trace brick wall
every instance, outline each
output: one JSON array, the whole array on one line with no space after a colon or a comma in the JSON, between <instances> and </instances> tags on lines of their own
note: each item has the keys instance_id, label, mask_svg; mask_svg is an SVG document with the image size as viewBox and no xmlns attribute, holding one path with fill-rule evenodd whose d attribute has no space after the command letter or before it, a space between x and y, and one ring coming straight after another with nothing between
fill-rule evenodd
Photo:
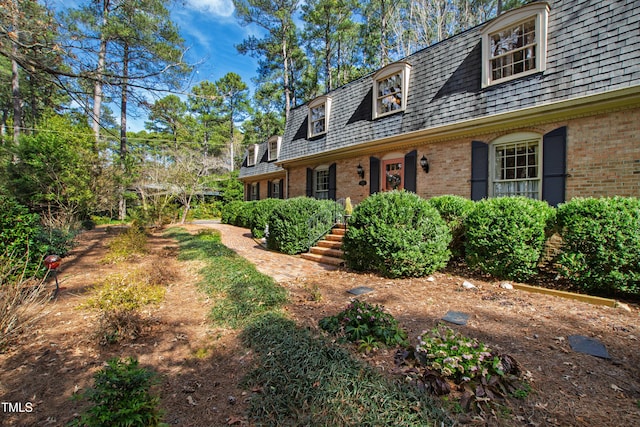
<instances>
[{"instance_id":1,"label":"brick wall","mask_svg":"<svg viewBox=\"0 0 640 427\"><path fill-rule=\"evenodd\" d=\"M567 171L571 176L567 179L566 194L568 199L579 196L586 197L610 196L615 195L640 197L640 108L630 111L611 113L600 116L596 119L591 117L570 121L568 129L568 144Z\"/></svg>"},{"instance_id":2,"label":"brick wall","mask_svg":"<svg viewBox=\"0 0 640 427\"><path fill-rule=\"evenodd\" d=\"M430 173L425 173L418 163L417 170L417 194L425 198L446 194L454 194L470 198L471 154L471 141L475 139L485 142L490 142L501 135L517 132L534 132L544 134L562 126L567 126L567 169L566 194L567 200L577 196L587 197L611 196L615 195L640 197L640 108L622 112L618 112L519 129L444 142L431 143L394 151L404 154L417 148L419 160L423 154L429 159ZM336 199L350 197L355 204L369 196L369 155L336 161L337 188ZM306 165L289 169L290 197L306 195ZM360 187L357 172L358 163L364 167L367 185ZM380 151L371 155L382 159L387 152ZM267 182L261 186L261 197ZM307 165L312 168L317 167L319 163Z\"/></svg>"}]
</instances>

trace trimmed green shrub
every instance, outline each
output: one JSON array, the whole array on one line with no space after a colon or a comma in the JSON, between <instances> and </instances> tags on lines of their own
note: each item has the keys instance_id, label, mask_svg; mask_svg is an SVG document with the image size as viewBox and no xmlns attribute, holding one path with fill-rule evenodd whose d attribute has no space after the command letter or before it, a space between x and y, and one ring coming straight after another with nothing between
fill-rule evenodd
<instances>
[{"instance_id":1,"label":"trimmed green shrub","mask_svg":"<svg viewBox=\"0 0 640 427\"><path fill-rule=\"evenodd\" d=\"M479 268L484 272L497 277L521 281L525 281L536 274L546 238L546 232L550 227L555 217L555 210L545 202L519 196L487 199L475 203L475 208L469 215L465 223L467 241L465 245L467 263L470 267Z\"/></svg>"},{"instance_id":2,"label":"trimmed green shrub","mask_svg":"<svg viewBox=\"0 0 640 427\"><path fill-rule=\"evenodd\" d=\"M464 257L464 250L465 232L464 223L467 217L474 208L474 202L469 199L455 195L444 195L431 198L427 201L436 208L447 225L452 235L452 239L449 247L454 257Z\"/></svg>"},{"instance_id":3,"label":"trimmed green shrub","mask_svg":"<svg viewBox=\"0 0 640 427\"><path fill-rule=\"evenodd\" d=\"M273 211L268 221L269 231L267 238L267 248L288 254L297 254L307 251L327 231L333 226L335 212L343 212L343 208L333 200L321 200L305 197L296 197L279 204ZM308 221L313 218L312 225Z\"/></svg>"},{"instance_id":4,"label":"trimmed green shrub","mask_svg":"<svg viewBox=\"0 0 640 427\"><path fill-rule=\"evenodd\" d=\"M228 203L222 208L221 215L221 222L226 224L235 225L239 211L240 211L241 207L245 202L241 201L233 201Z\"/></svg>"},{"instance_id":5,"label":"trimmed green shrub","mask_svg":"<svg viewBox=\"0 0 640 427\"><path fill-rule=\"evenodd\" d=\"M256 238L260 238L265 237L265 230L269 218L276 207L282 203L284 203L284 200L269 198L256 202L250 224L252 235Z\"/></svg>"},{"instance_id":6,"label":"trimmed green shrub","mask_svg":"<svg viewBox=\"0 0 640 427\"><path fill-rule=\"evenodd\" d=\"M247 201L240 205L235 221L234 225L244 228L250 228L254 213L257 201Z\"/></svg>"},{"instance_id":7,"label":"trimmed green shrub","mask_svg":"<svg viewBox=\"0 0 640 427\"><path fill-rule=\"evenodd\" d=\"M450 258L449 244L451 240L451 235L446 224L434 207L426 201L413 193L402 191L393 191L376 194L367 198L356 207L349 223L349 227L343 242L346 263L352 269L362 271L375 271L387 277L420 277L431 273L445 266Z\"/></svg>"},{"instance_id":8,"label":"trimmed green shrub","mask_svg":"<svg viewBox=\"0 0 640 427\"><path fill-rule=\"evenodd\" d=\"M624 293L640 294L640 199L636 198L612 197L614 198L577 198L558 207L558 224L563 241L563 250L558 260L561 272L583 289L605 294Z\"/></svg>"}]
</instances>

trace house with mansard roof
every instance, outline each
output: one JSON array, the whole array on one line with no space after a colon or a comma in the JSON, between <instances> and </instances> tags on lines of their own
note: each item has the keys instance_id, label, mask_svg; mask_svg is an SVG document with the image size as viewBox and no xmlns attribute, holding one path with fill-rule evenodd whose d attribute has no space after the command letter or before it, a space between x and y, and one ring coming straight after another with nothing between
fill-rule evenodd
<instances>
[{"instance_id":1,"label":"house with mansard roof","mask_svg":"<svg viewBox=\"0 0 640 427\"><path fill-rule=\"evenodd\" d=\"M519 195L545 200L554 206L577 196L640 196L640 8L637 0L553 0L533 2L429 47L291 110L284 134L248 148L240 173L247 201L270 197L289 198L299 196L333 199L350 197L355 203L376 192L404 188L426 198L446 194L456 194L476 200L488 197Z\"/></svg>"}]
</instances>

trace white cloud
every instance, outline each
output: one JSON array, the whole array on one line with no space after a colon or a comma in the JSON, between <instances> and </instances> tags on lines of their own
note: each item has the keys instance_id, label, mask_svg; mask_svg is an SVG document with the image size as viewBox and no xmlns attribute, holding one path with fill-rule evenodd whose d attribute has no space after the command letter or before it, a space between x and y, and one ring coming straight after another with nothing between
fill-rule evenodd
<instances>
[{"instance_id":1,"label":"white cloud","mask_svg":"<svg viewBox=\"0 0 640 427\"><path fill-rule=\"evenodd\" d=\"M217 16L230 17L233 13L235 9L232 0L188 0L188 4L193 8L201 11L210 13Z\"/></svg>"}]
</instances>

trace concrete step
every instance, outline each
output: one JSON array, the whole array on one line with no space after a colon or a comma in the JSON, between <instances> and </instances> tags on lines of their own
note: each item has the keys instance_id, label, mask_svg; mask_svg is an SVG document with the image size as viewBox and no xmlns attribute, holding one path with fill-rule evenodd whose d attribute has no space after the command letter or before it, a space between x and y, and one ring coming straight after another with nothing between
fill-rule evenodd
<instances>
[{"instance_id":1,"label":"concrete step","mask_svg":"<svg viewBox=\"0 0 640 427\"><path fill-rule=\"evenodd\" d=\"M321 263L339 266L343 265L344 261L340 258L339 258L311 253L305 253L301 254L302 258L310 260Z\"/></svg>"},{"instance_id":2,"label":"concrete step","mask_svg":"<svg viewBox=\"0 0 640 427\"><path fill-rule=\"evenodd\" d=\"M310 250L311 253L316 254L329 256L337 258L342 258L344 254L343 250L315 246L317 247L312 247Z\"/></svg>"}]
</instances>

